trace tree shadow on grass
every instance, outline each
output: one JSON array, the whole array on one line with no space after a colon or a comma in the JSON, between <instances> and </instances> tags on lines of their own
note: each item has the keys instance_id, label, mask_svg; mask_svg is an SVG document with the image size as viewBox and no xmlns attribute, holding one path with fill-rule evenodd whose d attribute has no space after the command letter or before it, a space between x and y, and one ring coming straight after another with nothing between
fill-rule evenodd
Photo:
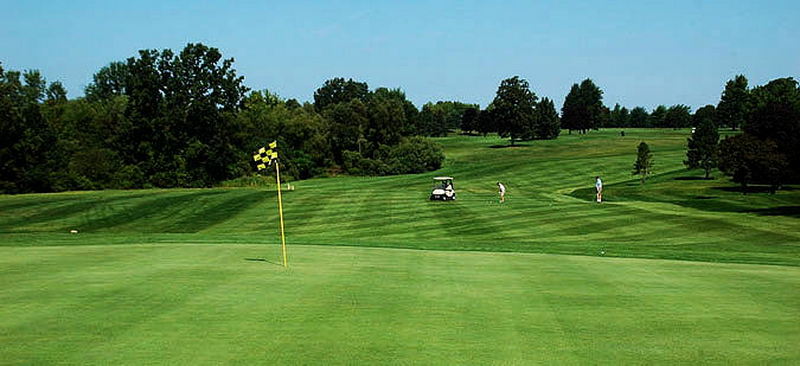
<instances>
[{"instance_id":1,"label":"tree shadow on grass","mask_svg":"<svg viewBox=\"0 0 800 366\"><path fill-rule=\"evenodd\" d=\"M282 266L282 263L280 263L276 261L269 260L264 258L244 258L245 261L258 262L262 262L278 266Z\"/></svg>"},{"instance_id":2,"label":"tree shadow on grass","mask_svg":"<svg viewBox=\"0 0 800 366\"><path fill-rule=\"evenodd\" d=\"M708 180L714 180L714 178L712 177L707 178L700 176L682 176L680 177L675 177L674 180L685 181L689 181Z\"/></svg>"},{"instance_id":3,"label":"tree shadow on grass","mask_svg":"<svg viewBox=\"0 0 800 366\"><path fill-rule=\"evenodd\" d=\"M533 146L530 144L523 144L517 143L513 145L492 145L488 147L494 149L507 148L522 147L526 147Z\"/></svg>"},{"instance_id":4,"label":"tree shadow on grass","mask_svg":"<svg viewBox=\"0 0 800 366\"><path fill-rule=\"evenodd\" d=\"M748 187L744 188L740 186L713 187L711 189L723 191L727 192L744 193L772 193L770 185L748 185ZM787 186L783 186L779 191L794 191L798 188Z\"/></svg>"},{"instance_id":5,"label":"tree shadow on grass","mask_svg":"<svg viewBox=\"0 0 800 366\"><path fill-rule=\"evenodd\" d=\"M759 215L768 216L787 216L795 218L800 218L800 206L780 206L778 207L769 208L748 210L745 212L754 213Z\"/></svg>"}]
</instances>

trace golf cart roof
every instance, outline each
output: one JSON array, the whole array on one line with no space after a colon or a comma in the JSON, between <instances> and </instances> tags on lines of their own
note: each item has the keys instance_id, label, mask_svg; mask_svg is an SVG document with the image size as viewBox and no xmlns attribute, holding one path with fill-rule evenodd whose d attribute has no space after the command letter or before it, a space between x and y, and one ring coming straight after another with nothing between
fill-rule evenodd
<instances>
[{"instance_id":1,"label":"golf cart roof","mask_svg":"<svg viewBox=\"0 0 800 366\"><path fill-rule=\"evenodd\" d=\"M453 178L451 177L435 177L432 179L441 181L444 180L453 180Z\"/></svg>"}]
</instances>

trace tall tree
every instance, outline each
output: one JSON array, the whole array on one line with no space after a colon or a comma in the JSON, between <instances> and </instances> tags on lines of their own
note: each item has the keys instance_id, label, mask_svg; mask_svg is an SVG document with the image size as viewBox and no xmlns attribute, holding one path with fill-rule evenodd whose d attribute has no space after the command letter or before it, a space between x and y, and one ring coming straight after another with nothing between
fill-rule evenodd
<instances>
[{"instance_id":1,"label":"tall tree","mask_svg":"<svg viewBox=\"0 0 800 366\"><path fill-rule=\"evenodd\" d=\"M479 117L480 109L476 106L474 107L468 108L463 112L460 128L464 133L468 133L479 129Z\"/></svg>"},{"instance_id":2,"label":"tall tree","mask_svg":"<svg viewBox=\"0 0 800 366\"><path fill-rule=\"evenodd\" d=\"M745 125L749 99L748 81L744 75L738 75L733 79L728 81L722 94L719 102L717 106L717 126L725 125L735 130L736 128Z\"/></svg>"},{"instance_id":3,"label":"tall tree","mask_svg":"<svg viewBox=\"0 0 800 366\"><path fill-rule=\"evenodd\" d=\"M317 111L320 112L329 105L344 102L348 102L353 99L358 99L366 103L369 96L369 89L366 82L358 82L351 79L346 79L339 77L325 81L324 85L315 91L314 96L314 105Z\"/></svg>"},{"instance_id":4,"label":"tall tree","mask_svg":"<svg viewBox=\"0 0 800 366\"><path fill-rule=\"evenodd\" d=\"M653 163L652 154L649 147L645 142L641 142L637 148L637 158L634 164L632 175L639 175L643 185L646 179L652 172Z\"/></svg>"},{"instance_id":5,"label":"tall tree","mask_svg":"<svg viewBox=\"0 0 800 366\"><path fill-rule=\"evenodd\" d=\"M664 117L664 123L665 127L669 127L675 129L690 127L691 121L690 106L679 104L669 107Z\"/></svg>"},{"instance_id":6,"label":"tall tree","mask_svg":"<svg viewBox=\"0 0 800 366\"><path fill-rule=\"evenodd\" d=\"M576 83L572 85L572 86L564 101L562 108L561 118L562 128L568 129L568 133L571 134L572 130L579 129L581 119L584 118L580 98L580 86Z\"/></svg>"},{"instance_id":7,"label":"tall tree","mask_svg":"<svg viewBox=\"0 0 800 366\"><path fill-rule=\"evenodd\" d=\"M423 106L418 118L418 134L425 136L446 136L448 128L447 127L447 112L440 104L436 104L429 102Z\"/></svg>"},{"instance_id":8,"label":"tall tree","mask_svg":"<svg viewBox=\"0 0 800 366\"><path fill-rule=\"evenodd\" d=\"M369 118L366 105L358 99L354 99L349 102L343 103L338 103L325 110L324 115L329 122L329 130L328 134L334 159L339 164L343 164L343 151L354 151L363 152L364 147L360 140L364 138L364 133L367 127Z\"/></svg>"},{"instance_id":9,"label":"tall tree","mask_svg":"<svg viewBox=\"0 0 800 366\"><path fill-rule=\"evenodd\" d=\"M687 154L687 158L683 163L691 169L703 168L705 174L705 178L708 179L711 171L717 164L717 158L719 135L717 128L713 120L709 118L705 118L700 121L694 133L688 139L687 143L688 147Z\"/></svg>"},{"instance_id":10,"label":"tall tree","mask_svg":"<svg viewBox=\"0 0 800 366\"><path fill-rule=\"evenodd\" d=\"M524 79L514 76L514 77L503 80L498 88L496 95L493 101L495 118L497 124L498 134L502 137L508 137L513 146L515 140L522 139L529 139L533 137L533 127L535 115L535 107L537 100L537 96L530 90L528 82Z\"/></svg>"},{"instance_id":11,"label":"tall tree","mask_svg":"<svg viewBox=\"0 0 800 366\"><path fill-rule=\"evenodd\" d=\"M125 95L127 91L128 80L130 76L127 63L123 62L112 62L108 65L103 67L93 76L93 81L85 89L86 98L92 101L108 99L114 96Z\"/></svg>"},{"instance_id":12,"label":"tall tree","mask_svg":"<svg viewBox=\"0 0 800 366\"><path fill-rule=\"evenodd\" d=\"M607 114L607 108L603 105L602 100L603 91L590 79L588 78L581 82L580 88L581 90L581 101L586 111L586 117L583 121L582 129L584 133L590 129L598 129L602 124L603 119Z\"/></svg>"},{"instance_id":13,"label":"tall tree","mask_svg":"<svg viewBox=\"0 0 800 366\"><path fill-rule=\"evenodd\" d=\"M59 170L61 166L57 160L59 153L54 150L56 143L56 134L42 113L41 105L46 94L46 82L39 71L32 70L22 73L15 71L4 71L0 65L0 191L10 193L45 192L53 190L53 173ZM20 81L20 75L24 81Z\"/></svg>"},{"instance_id":14,"label":"tall tree","mask_svg":"<svg viewBox=\"0 0 800 366\"><path fill-rule=\"evenodd\" d=\"M536 107L536 113L534 131L535 137L538 139L555 139L560 133L560 121L554 105L553 101L546 97L540 100Z\"/></svg>"},{"instance_id":15,"label":"tall tree","mask_svg":"<svg viewBox=\"0 0 800 366\"><path fill-rule=\"evenodd\" d=\"M608 112L607 108L602 103L602 98L603 92L592 80L587 78L579 84L574 84L566 97L562 110L562 123L570 132L574 129L584 133L591 129L596 129L601 127L602 122L606 119Z\"/></svg>"},{"instance_id":16,"label":"tall tree","mask_svg":"<svg viewBox=\"0 0 800 366\"><path fill-rule=\"evenodd\" d=\"M719 167L722 172L732 177L733 181L740 184L745 193L749 184L755 182L766 183L770 185L772 194L781 187L788 165L787 157L780 152L776 143L770 140L763 140L746 133L740 135L729 137L721 141L719 149Z\"/></svg>"},{"instance_id":17,"label":"tall tree","mask_svg":"<svg viewBox=\"0 0 800 366\"><path fill-rule=\"evenodd\" d=\"M668 109L665 105L659 105L651 112L649 118L648 122L649 126L647 127L662 128L666 127L666 117Z\"/></svg>"},{"instance_id":18,"label":"tall tree","mask_svg":"<svg viewBox=\"0 0 800 366\"><path fill-rule=\"evenodd\" d=\"M698 109L695 112L692 116L692 126L697 127L706 120L710 120L716 127L716 108L712 105L709 104Z\"/></svg>"},{"instance_id":19,"label":"tall tree","mask_svg":"<svg viewBox=\"0 0 800 366\"><path fill-rule=\"evenodd\" d=\"M649 114L645 108L640 106L637 106L631 110L629 119L630 123L629 122L630 127L649 127L649 118L650 118Z\"/></svg>"},{"instance_id":20,"label":"tall tree","mask_svg":"<svg viewBox=\"0 0 800 366\"><path fill-rule=\"evenodd\" d=\"M629 127L630 121L630 112L627 108L622 106L617 102L614 107L610 112L609 119L609 123L608 127Z\"/></svg>"},{"instance_id":21,"label":"tall tree","mask_svg":"<svg viewBox=\"0 0 800 366\"><path fill-rule=\"evenodd\" d=\"M800 179L800 154L796 151L800 145L800 89L797 82L792 78L779 78L771 81L765 85L752 89L751 107L747 115L747 122L742 129L746 133L759 138L771 140L777 144L779 152L790 158L790 167L795 178Z\"/></svg>"}]
</instances>

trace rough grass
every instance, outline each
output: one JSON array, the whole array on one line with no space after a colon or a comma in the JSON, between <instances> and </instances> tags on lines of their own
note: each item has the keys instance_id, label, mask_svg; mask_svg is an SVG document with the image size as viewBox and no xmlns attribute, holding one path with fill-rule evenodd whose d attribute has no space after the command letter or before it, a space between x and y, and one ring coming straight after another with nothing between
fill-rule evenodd
<instances>
[{"instance_id":1,"label":"rough grass","mask_svg":"<svg viewBox=\"0 0 800 366\"><path fill-rule=\"evenodd\" d=\"M275 192L267 188L237 188L78 192L0 197L0 364L158 364L285 363L294 364L449 363L800 363L800 251L800 189L794 186L772 195L759 191L743 195L727 179L699 180L703 173L682 168L688 131L627 129L625 138L611 130L499 148L507 142L494 138L455 136L440 139L448 154L444 169L427 174L369 178L342 177L293 182L297 190L284 192L290 269L280 267ZM643 186L630 173L638 142L647 141L654 154L656 174ZM459 198L456 202L428 202L432 176L454 175ZM607 202L592 203L594 175L604 177ZM498 204L495 182L503 181L509 189L507 203Z\"/></svg>"}]
</instances>

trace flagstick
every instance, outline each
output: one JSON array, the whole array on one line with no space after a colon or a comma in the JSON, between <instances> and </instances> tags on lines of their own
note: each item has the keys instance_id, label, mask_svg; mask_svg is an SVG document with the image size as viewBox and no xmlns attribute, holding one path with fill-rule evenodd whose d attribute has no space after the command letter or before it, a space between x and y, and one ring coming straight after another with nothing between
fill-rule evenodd
<instances>
[{"instance_id":1,"label":"flagstick","mask_svg":"<svg viewBox=\"0 0 800 366\"><path fill-rule=\"evenodd\" d=\"M275 163L276 171L277 190L278 194L278 202L280 222L281 241L282 245L283 266L288 267L287 259L287 255L284 230L284 223L282 207L281 185L280 178L279 163L276 159Z\"/></svg>"}]
</instances>

